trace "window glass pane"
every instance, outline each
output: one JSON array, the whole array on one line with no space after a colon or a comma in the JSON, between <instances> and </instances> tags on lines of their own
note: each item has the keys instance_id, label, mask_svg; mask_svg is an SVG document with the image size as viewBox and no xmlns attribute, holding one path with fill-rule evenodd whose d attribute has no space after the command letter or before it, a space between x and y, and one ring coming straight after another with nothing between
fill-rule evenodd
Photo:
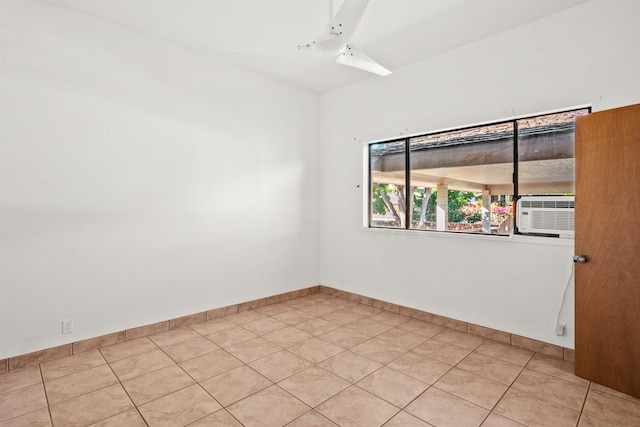
<instances>
[{"instance_id":1,"label":"window glass pane","mask_svg":"<svg viewBox=\"0 0 640 427\"><path fill-rule=\"evenodd\" d=\"M410 228L431 230L504 234L511 234L513 230L512 202L513 192L513 152L514 124L509 122L425 135L410 139L411 217Z\"/></svg>"},{"instance_id":2,"label":"window glass pane","mask_svg":"<svg viewBox=\"0 0 640 427\"><path fill-rule=\"evenodd\" d=\"M405 140L391 142L371 144L369 148L370 174L370 227L405 228L406 208L405 182L406 177L405 166Z\"/></svg>"},{"instance_id":3,"label":"window glass pane","mask_svg":"<svg viewBox=\"0 0 640 427\"><path fill-rule=\"evenodd\" d=\"M575 125L575 116L589 114L589 109L582 109L573 111L544 115L517 120L518 130L518 196L543 195L574 195L575 164L574 157Z\"/></svg>"}]
</instances>

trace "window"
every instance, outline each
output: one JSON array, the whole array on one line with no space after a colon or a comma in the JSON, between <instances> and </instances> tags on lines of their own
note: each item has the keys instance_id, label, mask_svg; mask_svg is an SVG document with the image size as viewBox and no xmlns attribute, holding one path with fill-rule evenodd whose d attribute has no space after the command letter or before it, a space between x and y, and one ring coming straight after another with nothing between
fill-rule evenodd
<instances>
[{"instance_id":1,"label":"window","mask_svg":"<svg viewBox=\"0 0 640 427\"><path fill-rule=\"evenodd\" d=\"M395 140L369 144L369 226L375 228L392 228L509 235L514 232L514 200L523 195L574 195L574 136L575 116L589 114L590 108L547 114L490 124L432 133Z\"/></svg>"}]
</instances>

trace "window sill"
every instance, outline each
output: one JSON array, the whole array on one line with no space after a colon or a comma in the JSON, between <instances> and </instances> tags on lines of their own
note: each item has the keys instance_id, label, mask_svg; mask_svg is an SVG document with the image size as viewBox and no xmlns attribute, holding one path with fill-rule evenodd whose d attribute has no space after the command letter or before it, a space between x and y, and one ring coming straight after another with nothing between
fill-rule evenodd
<instances>
[{"instance_id":1,"label":"window sill","mask_svg":"<svg viewBox=\"0 0 640 427\"><path fill-rule=\"evenodd\" d=\"M438 239L442 238L449 239L487 239L493 242L501 241L510 244L536 244L554 246L559 246L574 247L574 239L568 238L544 237L539 236L517 235L508 235L471 234L469 233L436 231L413 230L384 228L379 228L363 227L363 231L369 233L374 233L412 236L420 238L434 238Z\"/></svg>"}]
</instances>

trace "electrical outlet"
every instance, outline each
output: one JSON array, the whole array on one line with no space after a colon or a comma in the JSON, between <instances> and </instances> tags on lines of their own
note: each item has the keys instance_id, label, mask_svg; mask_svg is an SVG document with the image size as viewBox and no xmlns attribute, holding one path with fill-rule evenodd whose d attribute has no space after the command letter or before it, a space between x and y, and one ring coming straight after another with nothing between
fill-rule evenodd
<instances>
[{"instance_id":1,"label":"electrical outlet","mask_svg":"<svg viewBox=\"0 0 640 427\"><path fill-rule=\"evenodd\" d=\"M62 334L69 334L73 332L73 319L66 319L62 321Z\"/></svg>"},{"instance_id":2,"label":"electrical outlet","mask_svg":"<svg viewBox=\"0 0 640 427\"><path fill-rule=\"evenodd\" d=\"M566 325L565 324L559 323L556 327L556 335L559 336L564 336L565 334Z\"/></svg>"}]
</instances>

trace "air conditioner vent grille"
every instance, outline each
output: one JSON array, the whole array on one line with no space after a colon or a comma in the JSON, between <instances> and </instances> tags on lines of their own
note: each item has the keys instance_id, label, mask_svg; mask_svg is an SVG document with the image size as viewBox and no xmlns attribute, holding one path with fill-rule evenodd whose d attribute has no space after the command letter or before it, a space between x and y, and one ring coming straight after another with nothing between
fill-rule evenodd
<instances>
[{"instance_id":1,"label":"air conditioner vent grille","mask_svg":"<svg viewBox=\"0 0 640 427\"><path fill-rule=\"evenodd\" d=\"M521 204L522 208L528 208L551 209L574 209L574 201L548 200L523 200Z\"/></svg>"},{"instance_id":2,"label":"air conditioner vent grille","mask_svg":"<svg viewBox=\"0 0 640 427\"><path fill-rule=\"evenodd\" d=\"M574 230L574 211L559 212L557 211L531 211L530 216L531 226L536 229L572 231Z\"/></svg>"}]
</instances>

